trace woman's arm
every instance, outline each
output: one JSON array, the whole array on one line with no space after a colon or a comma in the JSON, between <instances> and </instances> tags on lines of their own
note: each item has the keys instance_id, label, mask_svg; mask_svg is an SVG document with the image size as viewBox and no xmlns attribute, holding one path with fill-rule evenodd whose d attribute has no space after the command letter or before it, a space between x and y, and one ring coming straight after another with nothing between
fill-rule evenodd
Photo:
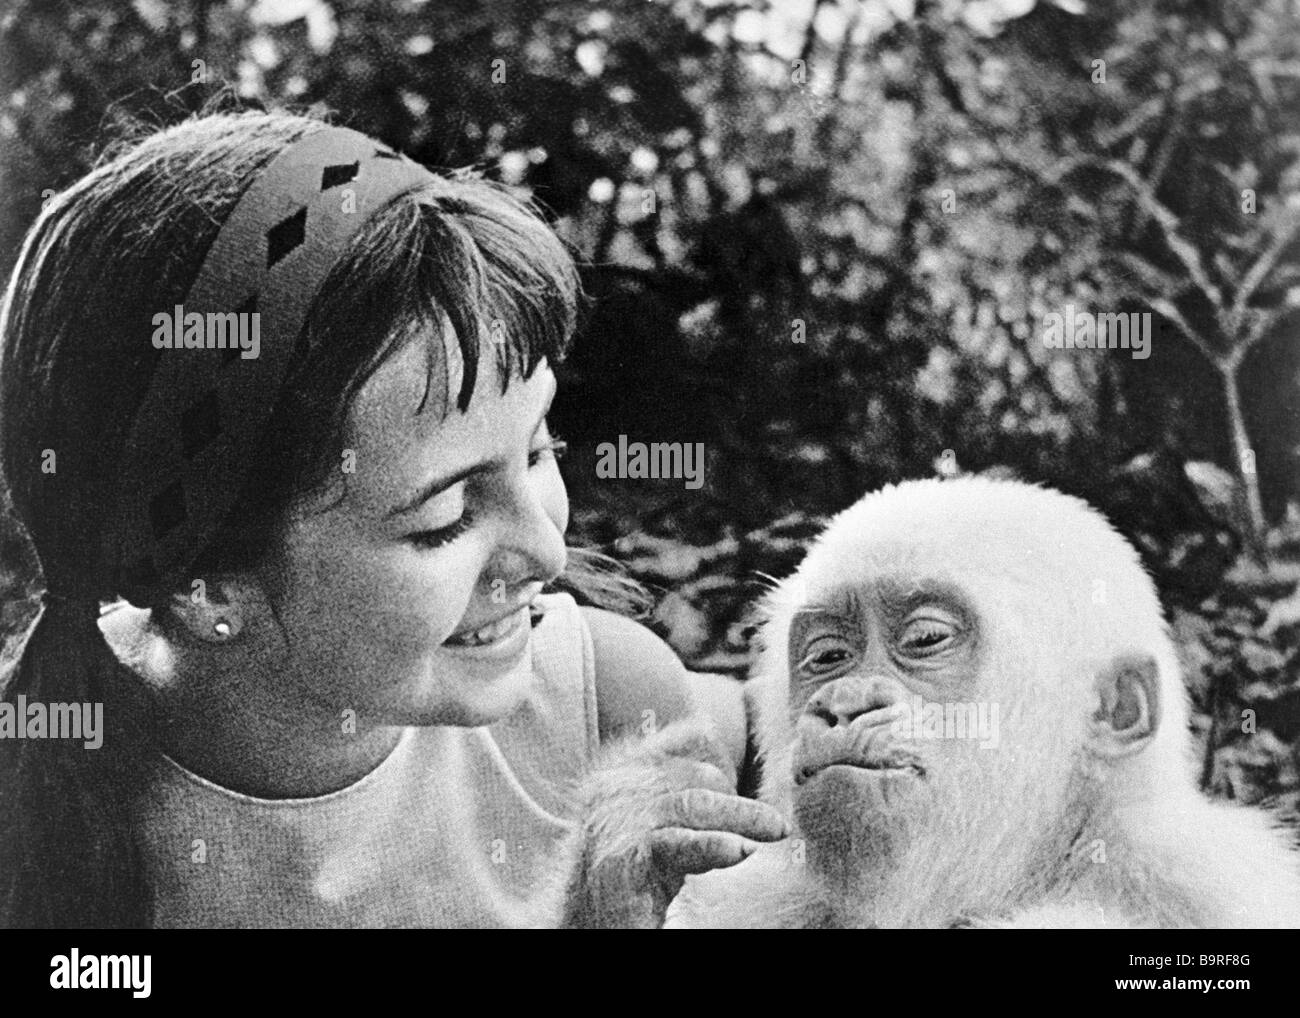
<instances>
[{"instance_id":1,"label":"woman's arm","mask_svg":"<svg viewBox=\"0 0 1300 1018\"><path fill-rule=\"evenodd\" d=\"M788 837L788 825L780 813L768 805L736 794L737 782L745 788L746 722L740 683L718 676L689 673L664 642L636 622L602 610L583 609L594 642L598 723L602 742L616 742L602 750L580 789L576 831L564 851L563 926L593 928L657 928L687 876L741 863L763 844Z\"/></svg>"},{"instance_id":2,"label":"woman's arm","mask_svg":"<svg viewBox=\"0 0 1300 1018\"><path fill-rule=\"evenodd\" d=\"M742 683L725 676L689 672L668 645L645 627L625 617L601 609L582 608L593 640L599 732L603 743L619 735L646 734L688 717L705 717L713 723L717 739L726 750L740 776L746 757L747 729Z\"/></svg>"}]
</instances>

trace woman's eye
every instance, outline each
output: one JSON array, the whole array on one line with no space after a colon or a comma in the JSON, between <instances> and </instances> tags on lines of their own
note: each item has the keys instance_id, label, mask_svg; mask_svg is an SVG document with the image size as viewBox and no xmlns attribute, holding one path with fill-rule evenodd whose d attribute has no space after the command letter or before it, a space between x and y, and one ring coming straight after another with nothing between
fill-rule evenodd
<instances>
[{"instance_id":1,"label":"woman's eye","mask_svg":"<svg viewBox=\"0 0 1300 1018\"><path fill-rule=\"evenodd\" d=\"M470 514L467 510L460 518L450 525L438 529L421 531L408 535L408 540L419 547L429 549L440 548L452 542L469 530L473 522Z\"/></svg>"},{"instance_id":2,"label":"woman's eye","mask_svg":"<svg viewBox=\"0 0 1300 1018\"><path fill-rule=\"evenodd\" d=\"M531 450L529 454L529 467L535 466L547 459L561 459L567 451L568 445L563 439L551 438L544 444Z\"/></svg>"},{"instance_id":3,"label":"woman's eye","mask_svg":"<svg viewBox=\"0 0 1300 1018\"><path fill-rule=\"evenodd\" d=\"M799 663L799 670L812 674L822 674L835 670L853 659L853 650L846 640L836 637L818 638L807 647Z\"/></svg>"},{"instance_id":4,"label":"woman's eye","mask_svg":"<svg viewBox=\"0 0 1300 1018\"><path fill-rule=\"evenodd\" d=\"M957 637L960 631L958 626L948 620L927 617L914 620L906 624L899 638L900 645L903 650L918 656L924 656L942 651Z\"/></svg>"}]
</instances>

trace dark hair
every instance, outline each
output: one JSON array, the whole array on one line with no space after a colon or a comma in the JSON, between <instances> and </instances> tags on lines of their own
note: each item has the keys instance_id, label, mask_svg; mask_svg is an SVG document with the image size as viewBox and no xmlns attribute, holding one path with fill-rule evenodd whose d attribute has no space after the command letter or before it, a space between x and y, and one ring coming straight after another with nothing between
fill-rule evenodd
<instances>
[{"instance_id":1,"label":"dark hair","mask_svg":"<svg viewBox=\"0 0 1300 1018\"><path fill-rule=\"evenodd\" d=\"M99 166L52 202L31 229L14 270L0 319L0 465L14 514L28 532L50 589L83 593L71 603L55 598L44 607L0 682L6 702L20 694L44 702L107 702L103 747L89 752L70 740L0 740L0 926L140 926L149 921L150 901L128 822L131 800L153 748L148 698L127 678L98 630L94 599L113 600L120 594L100 551L105 505L112 505L121 452L158 354L148 342L152 312L183 301L219 228L257 172L286 146L326 124L285 113L247 113L195 117L102 159ZM248 569L267 555L291 500L323 483L336 459L351 396L414 328L435 323L440 310L451 318L463 349L475 343L500 319L508 342L500 352L502 387L517 373L528 377L542 358L560 360L573 331L579 288L572 258L533 208L498 184L456 173L419 202L404 197L373 216L342 253L316 296L304 326L312 350L287 379L255 466L228 525L193 564L196 573Z\"/></svg>"}]
</instances>

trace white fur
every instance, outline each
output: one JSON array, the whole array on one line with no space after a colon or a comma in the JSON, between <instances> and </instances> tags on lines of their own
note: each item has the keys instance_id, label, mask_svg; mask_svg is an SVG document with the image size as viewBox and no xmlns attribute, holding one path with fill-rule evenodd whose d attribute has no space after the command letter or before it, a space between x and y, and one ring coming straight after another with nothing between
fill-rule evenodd
<instances>
[{"instance_id":1,"label":"white fur","mask_svg":"<svg viewBox=\"0 0 1300 1018\"><path fill-rule=\"evenodd\" d=\"M843 925L1115 925L1169 927L1300 927L1300 867L1293 840L1259 811L1208 801L1194 784L1188 697L1154 587L1131 546L1096 512L1079 499L1018 482L969 479L906 482L870 494L835 518L813 546L799 570L770 593L751 684L764 771L762 797L791 814L793 718L788 702L787 643L794 610L837 588L854 587L884 572L946 579L960 585L974 602L990 657L982 667L1015 677L1016 699L1004 717L998 788L951 800L932 826L931 837L959 839L971 828L986 832L978 845L947 865L904 856L897 872L861 901L831 895L807 873L778 874L770 858L690 881L670 916L675 925L782 925L782 915L818 916L817 895ZM1101 760L1084 749L1089 718L1097 706L1096 677L1109 661L1130 652L1150 655L1158 664L1161 705L1157 735L1139 754L1118 760ZM1060 815L1046 819L1017 804L1032 797ZM1001 819L991 817L986 796L1000 796Z\"/></svg>"}]
</instances>

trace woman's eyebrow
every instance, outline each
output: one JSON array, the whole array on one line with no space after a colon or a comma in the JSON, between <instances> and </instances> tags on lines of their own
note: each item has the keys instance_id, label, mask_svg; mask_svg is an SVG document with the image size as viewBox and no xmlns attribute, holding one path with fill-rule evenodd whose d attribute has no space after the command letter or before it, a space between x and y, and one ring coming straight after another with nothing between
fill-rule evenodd
<instances>
[{"instance_id":1,"label":"woman's eyebrow","mask_svg":"<svg viewBox=\"0 0 1300 1018\"><path fill-rule=\"evenodd\" d=\"M489 468L490 463L484 462L464 468L449 476L435 478L428 482L410 499L387 512L384 518L389 519L409 512L418 508L431 498L458 483Z\"/></svg>"},{"instance_id":2,"label":"woman's eyebrow","mask_svg":"<svg viewBox=\"0 0 1300 1018\"><path fill-rule=\"evenodd\" d=\"M486 461L463 468L448 476L435 478L425 483L414 496L386 513L383 519L387 520L414 510L439 493L466 479L491 467L491 463ZM550 391L535 426L529 434L534 435L544 424L557 391L557 384L552 376Z\"/></svg>"}]
</instances>

